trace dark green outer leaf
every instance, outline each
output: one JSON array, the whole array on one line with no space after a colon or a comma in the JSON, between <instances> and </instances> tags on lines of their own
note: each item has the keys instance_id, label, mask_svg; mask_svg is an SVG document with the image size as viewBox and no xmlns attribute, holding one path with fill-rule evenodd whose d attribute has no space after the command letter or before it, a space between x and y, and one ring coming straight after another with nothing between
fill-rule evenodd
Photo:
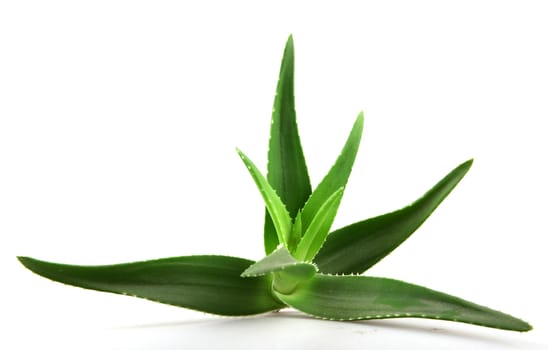
<instances>
[{"instance_id":1,"label":"dark green outer leaf","mask_svg":"<svg viewBox=\"0 0 548 350\"><path fill-rule=\"evenodd\" d=\"M322 273L362 273L386 256L409 237L432 213L464 176L472 165L472 159L460 165L452 171L421 198L409 206L399 210L350 225L329 234L322 248L316 257L315 262Z\"/></svg>"},{"instance_id":2,"label":"dark green outer leaf","mask_svg":"<svg viewBox=\"0 0 548 350\"><path fill-rule=\"evenodd\" d=\"M253 261L239 258L223 256L186 256L132 263L100 266L81 266L52 263L25 257L19 257L20 262L29 269L42 276L58 282L89 289L133 296L171 305L183 307L215 314L232 316L258 314L284 308L271 294L272 279L268 276L253 278L243 278L239 276Z\"/></svg>"},{"instance_id":3,"label":"dark green outer leaf","mask_svg":"<svg viewBox=\"0 0 548 350\"><path fill-rule=\"evenodd\" d=\"M311 192L311 188L306 164L301 145L297 127L294 96L294 51L293 40L291 35L287 41L281 66L272 115L268 157L268 166L267 179L284 203L292 218L296 216L299 209L303 207ZM275 250L279 243L271 218L267 212L265 217L264 238L266 255Z\"/></svg>"},{"instance_id":4,"label":"dark green outer leaf","mask_svg":"<svg viewBox=\"0 0 548 350\"><path fill-rule=\"evenodd\" d=\"M507 330L526 331L530 330L531 326L525 322L512 316L439 292L423 287L391 279L360 276L335 276L318 274L313 278L301 283L287 295L276 293L280 299L290 306L308 314L322 318L340 320L378 319L387 318L414 317L438 319L461 322Z\"/></svg>"}]
</instances>

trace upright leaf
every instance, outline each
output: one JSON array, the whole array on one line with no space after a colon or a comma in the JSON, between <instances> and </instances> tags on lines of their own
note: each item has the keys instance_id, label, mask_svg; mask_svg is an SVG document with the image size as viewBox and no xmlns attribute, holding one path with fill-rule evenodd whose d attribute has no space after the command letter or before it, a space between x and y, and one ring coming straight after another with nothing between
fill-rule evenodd
<instances>
[{"instance_id":1,"label":"upright leaf","mask_svg":"<svg viewBox=\"0 0 548 350\"><path fill-rule=\"evenodd\" d=\"M314 278L301 282L287 295L275 291L276 295L284 302L290 306L303 312L317 317L336 320L354 320L410 317L427 318L461 322L501 329L519 331L527 331L531 329L530 325L523 321L512 316L464 300L459 298L423 287L391 279L360 276L335 276L318 274Z\"/></svg>"},{"instance_id":2,"label":"upright leaf","mask_svg":"<svg viewBox=\"0 0 548 350\"><path fill-rule=\"evenodd\" d=\"M386 256L410 236L431 214L465 175L474 161L470 160L458 166L439 182L422 197L409 206L399 210L350 225L333 232L329 234L326 241L316 257L315 262L323 273L362 273Z\"/></svg>"},{"instance_id":3,"label":"upright leaf","mask_svg":"<svg viewBox=\"0 0 548 350\"><path fill-rule=\"evenodd\" d=\"M295 253L295 257L300 260L307 261L311 261L320 249L324 242L331 226L335 218L342 196L344 190L342 187L332 194L320 208L315 216L310 223L299 244Z\"/></svg>"},{"instance_id":4,"label":"upright leaf","mask_svg":"<svg viewBox=\"0 0 548 350\"><path fill-rule=\"evenodd\" d=\"M277 194L255 165L244 153L237 149L238 153L243 161L259 189L267 208L269 214L272 219L279 242L282 242L284 246L287 246L292 227L292 223L291 218L279 196Z\"/></svg>"},{"instance_id":5,"label":"upright leaf","mask_svg":"<svg viewBox=\"0 0 548 350\"><path fill-rule=\"evenodd\" d=\"M272 115L268 157L268 166L267 179L285 204L292 218L295 218L298 211L304 204L310 195L311 189L308 173L300 141L296 120L294 93L294 49L292 35L287 40L281 65ZM278 246L279 241L268 210L265 217L264 236L265 250L268 255Z\"/></svg>"},{"instance_id":6,"label":"upright leaf","mask_svg":"<svg viewBox=\"0 0 548 350\"><path fill-rule=\"evenodd\" d=\"M315 189L302 210L302 230L306 230L322 206L329 197L341 187L345 187L351 172L358 150L362 134L364 121L363 112L360 112L355 122L341 153L335 163L316 189Z\"/></svg>"},{"instance_id":7,"label":"upright leaf","mask_svg":"<svg viewBox=\"0 0 548 350\"><path fill-rule=\"evenodd\" d=\"M250 279L241 278L239 274L254 261L239 258L223 256L186 256L132 263L100 266L81 266L60 264L42 261L26 257L18 257L22 264L37 274L55 281L84 288L138 297L158 302L221 315L233 316L257 314L284 308L271 294L272 277L267 276Z\"/></svg>"}]
</instances>

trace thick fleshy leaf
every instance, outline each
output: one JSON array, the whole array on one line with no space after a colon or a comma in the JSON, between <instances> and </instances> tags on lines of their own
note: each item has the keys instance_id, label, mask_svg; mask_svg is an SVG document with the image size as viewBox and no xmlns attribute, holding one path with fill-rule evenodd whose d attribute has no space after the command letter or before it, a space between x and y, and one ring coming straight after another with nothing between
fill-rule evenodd
<instances>
[{"instance_id":1,"label":"thick fleshy leaf","mask_svg":"<svg viewBox=\"0 0 548 350\"><path fill-rule=\"evenodd\" d=\"M317 269L313 264L302 262L295 259L285 247L281 247L261 260L247 268L241 275L243 277L250 277L263 276L270 273L283 271L288 275L294 276L296 279L301 277L307 279L316 273Z\"/></svg>"},{"instance_id":2,"label":"thick fleshy leaf","mask_svg":"<svg viewBox=\"0 0 548 350\"><path fill-rule=\"evenodd\" d=\"M269 146L267 179L285 204L292 218L296 216L299 209L303 207L311 192L310 182L297 128L294 95L294 49L292 35L287 40L281 65L272 115ZM270 214L267 209L265 218L264 235L265 250L268 255L278 246L279 242Z\"/></svg>"},{"instance_id":3,"label":"thick fleshy leaf","mask_svg":"<svg viewBox=\"0 0 548 350\"><path fill-rule=\"evenodd\" d=\"M296 216L293 223L290 238L288 244L288 249L293 252L296 248L300 241L302 237L303 232L302 231L302 216L300 211L299 211Z\"/></svg>"},{"instance_id":4,"label":"thick fleshy leaf","mask_svg":"<svg viewBox=\"0 0 548 350\"><path fill-rule=\"evenodd\" d=\"M287 246L292 227L292 221L290 216L286 209L285 205L277 194L255 165L244 153L237 149L238 153L249 171L257 186L264 200L267 209L272 219L279 241L285 246Z\"/></svg>"},{"instance_id":5,"label":"thick fleshy leaf","mask_svg":"<svg viewBox=\"0 0 548 350\"><path fill-rule=\"evenodd\" d=\"M355 122L341 153L328 173L313 192L302 210L302 228L304 233L322 206L330 196L340 188L345 187L351 172L358 150L362 134L364 121L363 112L360 112Z\"/></svg>"},{"instance_id":6,"label":"thick fleshy leaf","mask_svg":"<svg viewBox=\"0 0 548 350\"><path fill-rule=\"evenodd\" d=\"M305 261L311 261L320 249L325 240L336 215L342 196L344 189L341 187L330 196L322 206L321 206L316 215L310 223L299 244L295 252L295 257L300 260Z\"/></svg>"},{"instance_id":7,"label":"thick fleshy leaf","mask_svg":"<svg viewBox=\"0 0 548 350\"><path fill-rule=\"evenodd\" d=\"M239 276L253 261L239 258L223 256L186 256L116 265L90 266L67 265L42 261L26 257L19 257L20 262L30 270L42 276L58 282L89 289L138 297L158 302L221 315L248 315L264 313L285 307L273 297L271 292L272 278L267 276L250 279Z\"/></svg>"},{"instance_id":8,"label":"thick fleshy leaf","mask_svg":"<svg viewBox=\"0 0 548 350\"><path fill-rule=\"evenodd\" d=\"M459 298L423 287L391 279L360 276L336 276L319 274L311 279L300 283L287 295L275 292L280 299L288 305L305 313L321 318L337 320L354 320L411 317L427 318L461 322L507 330L524 331L530 330L531 326L525 322L512 316L464 300Z\"/></svg>"},{"instance_id":9,"label":"thick fleshy leaf","mask_svg":"<svg viewBox=\"0 0 548 350\"><path fill-rule=\"evenodd\" d=\"M338 274L362 273L386 256L409 237L432 213L464 176L472 165L472 159L458 166L432 188L421 198L405 208L344 227L329 234L325 242L314 260L321 272Z\"/></svg>"}]
</instances>

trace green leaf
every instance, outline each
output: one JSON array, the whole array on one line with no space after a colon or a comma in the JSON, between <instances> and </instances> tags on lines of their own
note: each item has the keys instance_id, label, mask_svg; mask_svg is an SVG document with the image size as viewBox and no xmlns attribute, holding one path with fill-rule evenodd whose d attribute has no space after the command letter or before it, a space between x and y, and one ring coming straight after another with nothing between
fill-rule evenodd
<instances>
[{"instance_id":1,"label":"green leaf","mask_svg":"<svg viewBox=\"0 0 548 350\"><path fill-rule=\"evenodd\" d=\"M291 218L282 201L275 191L254 164L244 153L237 149L237 151L250 173L260 191L266 205L269 214L273 221L279 242L283 243L284 246L287 246L292 227L292 223Z\"/></svg>"},{"instance_id":2,"label":"green leaf","mask_svg":"<svg viewBox=\"0 0 548 350\"><path fill-rule=\"evenodd\" d=\"M313 264L302 262L295 259L286 248L281 247L261 260L247 268L241 275L243 277L250 277L263 276L270 273L284 271L289 275L293 275L297 278L301 277L307 279L316 273L317 269Z\"/></svg>"},{"instance_id":3,"label":"green leaf","mask_svg":"<svg viewBox=\"0 0 548 350\"><path fill-rule=\"evenodd\" d=\"M336 215L343 194L344 188L341 187L328 198L325 203L321 206L316 215L310 223L297 248L295 255L297 259L305 261L311 261L320 249L325 240Z\"/></svg>"},{"instance_id":4,"label":"green leaf","mask_svg":"<svg viewBox=\"0 0 548 350\"><path fill-rule=\"evenodd\" d=\"M341 153L335 163L316 189L315 189L302 210L302 227L305 232L308 227L322 206L331 195L341 187L345 187L351 172L358 150L362 134L364 121L363 112L360 112L355 122Z\"/></svg>"},{"instance_id":5,"label":"green leaf","mask_svg":"<svg viewBox=\"0 0 548 350\"><path fill-rule=\"evenodd\" d=\"M293 252L296 248L300 241L302 237L302 216L300 211L299 211L296 216L293 223L291 232L288 244L288 249Z\"/></svg>"},{"instance_id":6,"label":"green leaf","mask_svg":"<svg viewBox=\"0 0 548 350\"><path fill-rule=\"evenodd\" d=\"M344 274L357 273L362 273L386 256L409 237L432 213L464 176L472 165L473 159L458 166L432 188L421 198L405 208L347 226L329 234L322 248L316 256L315 261L322 273L340 273Z\"/></svg>"},{"instance_id":7,"label":"green leaf","mask_svg":"<svg viewBox=\"0 0 548 350\"><path fill-rule=\"evenodd\" d=\"M423 287L391 279L360 276L335 276L318 274L313 278L298 284L291 294L286 295L275 291L276 295L284 302L290 306L303 312L317 317L336 320L354 320L411 317L427 318L461 322L507 330L524 331L530 330L531 326L525 322L512 316L464 300L459 298Z\"/></svg>"},{"instance_id":8,"label":"green leaf","mask_svg":"<svg viewBox=\"0 0 548 350\"><path fill-rule=\"evenodd\" d=\"M42 276L58 282L89 289L138 297L158 302L221 315L249 315L263 313L279 309L284 307L271 294L272 277L267 276L250 279L240 277L241 272L253 262L245 259L223 256L184 256L164 259L105 266L81 266L52 263L25 257L18 258L25 267Z\"/></svg>"},{"instance_id":9,"label":"green leaf","mask_svg":"<svg viewBox=\"0 0 548 350\"><path fill-rule=\"evenodd\" d=\"M299 209L303 207L311 192L310 182L297 128L294 95L294 49L292 36L288 37L281 65L272 114L268 158L268 166L267 179L285 204L292 218L296 216ZM279 245L279 240L268 210L265 217L264 236L265 250L268 255Z\"/></svg>"}]
</instances>

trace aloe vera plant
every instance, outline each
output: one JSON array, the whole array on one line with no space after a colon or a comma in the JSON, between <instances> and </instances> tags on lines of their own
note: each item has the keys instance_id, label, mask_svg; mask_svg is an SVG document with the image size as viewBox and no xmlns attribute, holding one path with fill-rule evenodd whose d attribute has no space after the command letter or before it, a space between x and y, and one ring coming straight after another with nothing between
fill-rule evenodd
<instances>
[{"instance_id":1,"label":"aloe vera plant","mask_svg":"<svg viewBox=\"0 0 548 350\"><path fill-rule=\"evenodd\" d=\"M527 331L532 328L528 323L507 314L443 293L420 286L392 279L361 275L406 240L430 215L466 174L473 162L469 160L456 167L414 203L399 210L352 224L329 233L342 198L358 150L364 122L363 113L358 115L342 151L333 166L314 191L312 191L297 128L294 101L294 54L293 41L290 35L284 51L273 109L268 157L268 176L264 176L243 152L237 150L266 203L264 234L265 258L257 262L236 257L207 255L188 256L104 266L82 266L53 263L26 257L19 257L20 262L35 273L55 281L84 288L127 295L215 314L237 316L265 313L290 307L316 317L342 321L409 317L439 319L515 331Z\"/></svg>"}]
</instances>

